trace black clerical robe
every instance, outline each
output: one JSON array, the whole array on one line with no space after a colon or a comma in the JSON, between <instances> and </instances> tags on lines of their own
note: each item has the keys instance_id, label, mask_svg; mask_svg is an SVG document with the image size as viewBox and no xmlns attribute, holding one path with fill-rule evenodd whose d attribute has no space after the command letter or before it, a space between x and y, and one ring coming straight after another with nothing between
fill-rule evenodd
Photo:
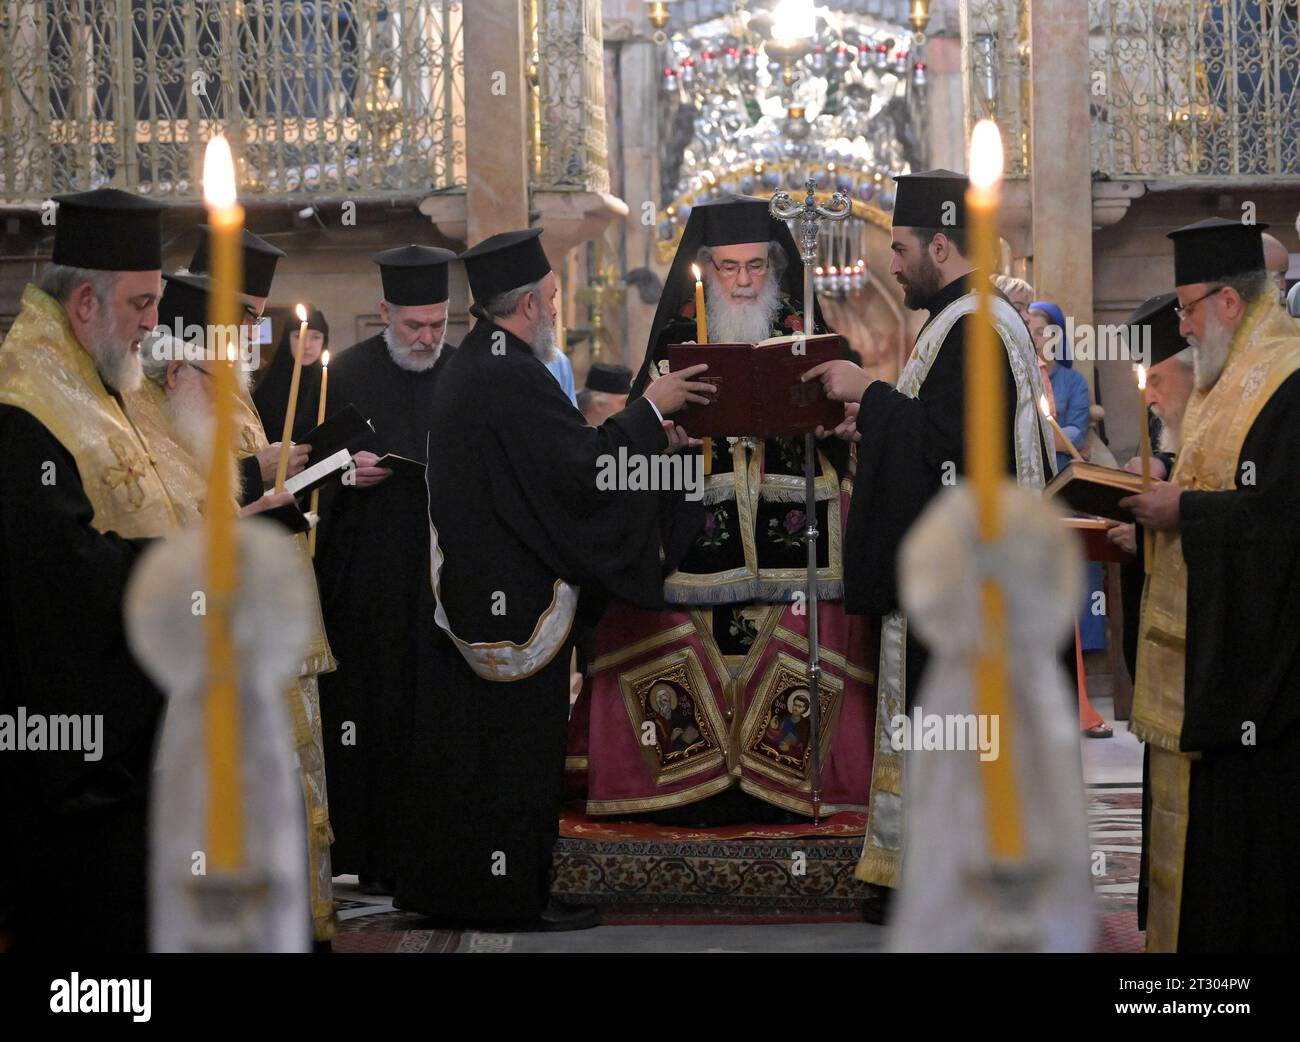
<instances>
[{"instance_id":1,"label":"black clerical robe","mask_svg":"<svg viewBox=\"0 0 1300 1042\"><path fill-rule=\"evenodd\" d=\"M439 594L451 632L468 644L538 648L548 608L564 620L564 584L656 609L663 604L658 493L601 490L596 483L600 457L659 452L667 441L651 402L639 400L597 428L590 428L528 345L489 321L479 321L446 366L434 394L428 466L428 518L443 557ZM396 905L410 911L483 923L534 919L546 905L551 850L557 837L569 702L569 660L574 638L571 623L552 631L551 652L511 679L490 680L476 672L445 631L428 619L422 627L421 687L411 727L407 783L412 806L401 839Z\"/></svg>"},{"instance_id":2,"label":"black clerical robe","mask_svg":"<svg viewBox=\"0 0 1300 1042\"><path fill-rule=\"evenodd\" d=\"M1201 754L1192 762L1178 951L1296 951L1300 944L1300 708L1300 479L1300 373L1294 373L1279 386L1251 425L1238 458L1236 490L1224 492L1185 491L1180 498L1180 531L1188 584L1182 751ZM1245 724L1253 725L1253 744L1245 740Z\"/></svg>"},{"instance_id":3,"label":"black clerical robe","mask_svg":"<svg viewBox=\"0 0 1300 1042\"><path fill-rule=\"evenodd\" d=\"M941 490L950 462L955 476L965 474L965 340L976 318L973 314L959 318L947 334L916 397L906 396L884 381L872 381L862 396L857 424L859 434L854 492L845 535L844 565L846 611L881 617L899 609L897 555L903 538L934 495ZM1016 383L1004 351L999 353L1003 375L1008 473L1015 475L1014 421ZM921 332L946 308L970 290L974 274L955 279L923 306L930 316ZM907 640L906 700L912 705L928 653L909 630Z\"/></svg>"},{"instance_id":4,"label":"black clerical robe","mask_svg":"<svg viewBox=\"0 0 1300 1042\"><path fill-rule=\"evenodd\" d=\"M21 950L48 949L68 953L140 951L147 949L147 786L162 697L130 655L124 631L122 597L130 571L148 540L129 540L91 526L94 513L73 457L45 426L24 410L0 404L0 629L5 643L0 659L0 712L16 725L20 708L30 715L103 714L103 746L98 760L87 761L82 752L0 750L0 818L5 882L19 896L12 906Z\"/></svg>"},{"instance_id":5,"label":"black clerical robe","mask_svg":"<svg viewBox=\"0 0 1300 1042\"><path fill-rule=\"evenodd\" d=\"M421 601L431 600L425 485L421 477L398 471L376 486L359 488L336 481L322 498L316 564L327 636L338 664L336 671L319 677L330 817L335 839L331 854L335 874L358 874L389 882L394 878L393 843L402 785L397 768L415 692ZM353 451L391 452L423 462L435 385L456 347L444 344L435 366L421 373L402 369L392 359L380 334L341 352L330 367L327 402L331 413L350 403L372 424L374 432L348 447Z\"/></svg>"}]
</instances>

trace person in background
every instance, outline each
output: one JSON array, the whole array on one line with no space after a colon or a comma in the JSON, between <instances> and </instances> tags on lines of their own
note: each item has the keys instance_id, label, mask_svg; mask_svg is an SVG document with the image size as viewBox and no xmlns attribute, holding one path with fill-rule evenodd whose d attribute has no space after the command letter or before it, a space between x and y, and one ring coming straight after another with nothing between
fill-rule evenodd
<instances>
[{"instance_id":1,"label":"person in background","mask_svg":"<svg viewBox=\"0 0 1300 1042\"><path fill-rule=\"evenodd\" d=\"M1028 323L1029 309L1034 297L1033 287L1023 279L1008 275L1000 275L991 276L993 284L1007 299L1024 320Z\"/></svg>"},{"instance_id":2,"label":"person in background","mask_svg":"<svg viewBox=\"0 0 1300 1042\"><path fill-rule=\"evenodd\" d=\"M624 409L631 389L632 371L624 366L607 363L595 362L588 369L583 390L578 393L577 406L590 426L599 426L608 417Z\"/></svg>"},{"instance_id":3,"label":"person in background","mask_svg":"<svg viewBox=\"0 0 1300 1042\"><path fill-rule=\"evenodd\" d=\"M253 393L253 399L266 430L273 436L282 434L295 360L303 346L299 344L299 325L295 319L288 323L265 373ZM303 354L292 437L295 443L302 442L317 423L320 389L322 381L322 353L328 345L329 328L323 312L308 304L308 321L305 350Z\"/></svg>"},{"instance_id":4,"label":"person in background","mask_svg":"<svg viewBox=\"0 0 1300 1042\"><path fill-rule=\"evenodd\" d=\"M1049 407L1065 436L1081 452L1084 448L1088 437L1090 396L1086 378L1073 368L1064 316L1058 305L1049 301L1032 301L1029 307L1028 325L1050 392ZM1081 652L1105 648L1105 615L1094 613L1095 594L1103 589L1103 567L1098 561L1087 564L1087 589L1079 617L1075 653L1066 655L1067 670L1075 676L1078 691L1081 732L1089 737L1102 738L1111 737L1114 733L1088 701L1083 675ZM1056 468L1058 472L1072 459L1061 433L1054 434L1056 453Z\"/></svg>"}]
</instances>

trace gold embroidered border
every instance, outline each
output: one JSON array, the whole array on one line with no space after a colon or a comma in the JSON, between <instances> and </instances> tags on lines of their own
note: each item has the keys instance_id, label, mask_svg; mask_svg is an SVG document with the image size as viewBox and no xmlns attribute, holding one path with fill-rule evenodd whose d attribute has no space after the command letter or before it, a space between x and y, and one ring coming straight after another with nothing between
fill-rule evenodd
<instances>
[{"instance_id":1,"label":"gold embroidered border","mask_svg":"<svg viewBox=\"0 0 1300 1042\"><path fill-rule=\"evenodd\" d=\"M872 684L875 680L875 672L850 664L845 657L823 645L819 642L819 657L853 679L866 684ZM777 637L800 650L806 657L811 649L807 638L783 626L777 626L775 633Z\"/></svg>"},{"instance_id":2,"label":"gold embroidered border","mask_svg":"<svg viewBox=\"0 0 1300 1042\"><path fill-rule=\"evenodd\" d=\"M608 815L656 811L695 801L722 791L734 785L733 779L727 773L720 776L679 792L662 796L621 800L588 801L586 809L589 814L598 815Z\"/></svg>"},{"instance_id":3,"label":"gold embroidered border","mask_svg":"<svg viewBox=\"0 0 1300 1042\"><path fill-rule=\"evenodd\" d=\"M808 769L781 769L750 749L760 730L765 728L770 701L783 673L791 674L808 683L807 663L780 650L769 662L752 700L746 710L741 732L742 741L739 747L743 766L770 779L810 793L812 787ZM824 672L819 687L819 698L822 703L822 718L818 736L822 763L826 761L842 705L844 685L842 679Z\"/></svg>"},{"instance_id":4,"label":"gold embroidered border","mask_svg":"<svg viewBox=\"0 0 1300 1042\"><path fill-rule=\"evenodd\" d=\"M669 784L721 765L726 758L723 740L727 727L713 699L710 685L693 649L686 647L652 660L630 671L619 674L618 681L629 723L657 785ZM665 752L658 745L648 746L641 742L642 727L648 718L641 705L638 689L654 683L657 679L675 671L684 671L690 682L683 684L701 710L712 735L702 736L712 747L676 764L666 765L664 758Z\"/></svg>"},{"instance_id":5,"label":"gold embroidered border","mask_svg":"<svg viewBox=\"0 0 1300 1042\"><path fill-rule=\"evenodd\" d=\"M602 656L588 665L588 676L593 676L597 673L611 668L664 644L671 643L688 636L693 632L694 628L690 622L686 622L643 639L609 654Z\"/></svg>"},{"instance_id":6,"label":"gold embroidered border","mask_svg":"<svg viewBox=\"0 0 1300 1042\"><path fill-rule=\"evenodd\" d=\"M741 789L750 795L783 809L810 817L814 814L811 800L803 800L789 794L776 792L766 788L747 778L742 778L740 782ZM842 812L862 812L866 810L865 806L852 804L822 804L818 810L823 817ZM791 837L791 842L796 843L804 837Z\"/></svg>"}]
</instances>

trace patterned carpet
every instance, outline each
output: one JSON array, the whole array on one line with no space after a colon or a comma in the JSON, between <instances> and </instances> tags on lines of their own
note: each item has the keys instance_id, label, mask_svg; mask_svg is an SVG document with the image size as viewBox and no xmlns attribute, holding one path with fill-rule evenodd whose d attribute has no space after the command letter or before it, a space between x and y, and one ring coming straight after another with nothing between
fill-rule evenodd
<instances>
[{"instance_id":1,"label":"patterned carpet","mask_svg":"<svg viewBox=\"0 0 1300 1042\"><path fill-rule=\"evenodd\" d=\"M863 815L840 814L815 827L806 826L697 830L591 819L566 809L556 850L556 894L600 906L604 925L642 926L773 925L796 923L858 923L864 888L852 875L861 846ZM1089 785L1089 826L1100 921L1097 952L1141 952L1144 939L1136 927L1136 901L1140 846L1140 788L1128 785ZM443 953L509 951L511 935L434 929L414 915L394 911L390 901L358 895L354 888L340 887L337 952Z\"/></svg>"}]
</instances>

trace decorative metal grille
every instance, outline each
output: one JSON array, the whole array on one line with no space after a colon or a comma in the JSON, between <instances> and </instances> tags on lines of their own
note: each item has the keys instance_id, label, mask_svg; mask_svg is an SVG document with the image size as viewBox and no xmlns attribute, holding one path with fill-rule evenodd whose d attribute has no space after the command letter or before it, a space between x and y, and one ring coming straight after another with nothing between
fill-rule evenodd
<instances>
[{"instance_id":1,"label":"decorative metal grille","mask_svg":"<svg viewBox=\"0 0 1300 1042\"><path fill-rule=\"evenodd\" d=\"M1300 5L1294 0L1088 0L1092 111L1091 166L1094 173L1112 178L1300 177ZM963 59L968 125L985 116L995 118L1003 131L1010 175L1028 173L1029 69L1028 0L962 0Z\"/></svg>"},{"instance_id":2,"label":"decorative metal grille","mask_svg":"<svg viewBox=\"0 0 1300 1042\"><path fill-rule=\"evenodd\" d=\"M1300 6L1293 0L1090 0L1090 44L1094 89L1092 151L1094 168L1116 177L1213 176L1300 176Z\"/></svg>"},{"instance_id":3,"label":"decorative metal grille","mask_svg":"<svg viewBox=\"0 0 1300 1042\"><path fill-rule=\"evenodd\" d=\"M0 198L13 201L42 199L58 192L115 184L168 200L197 200L203 143L219 130L238 142L242 193L250 199L393 197L464 184L464 134L462 2L452 0L0 0Z\"/></svg>"},{"instance_id":4,"label":"decorative metal grille","mask_svg":"<svg viewBox=\"0 0 1300 1042\"><path fill-rule=\"evenodd\" d=\"M599 0L522 0L534 51L529 62L530 79L534 81L532 103L529 110L532 186L606 192L610 186L606 137L602 30Z\"/></svg>"}]
</instances>

